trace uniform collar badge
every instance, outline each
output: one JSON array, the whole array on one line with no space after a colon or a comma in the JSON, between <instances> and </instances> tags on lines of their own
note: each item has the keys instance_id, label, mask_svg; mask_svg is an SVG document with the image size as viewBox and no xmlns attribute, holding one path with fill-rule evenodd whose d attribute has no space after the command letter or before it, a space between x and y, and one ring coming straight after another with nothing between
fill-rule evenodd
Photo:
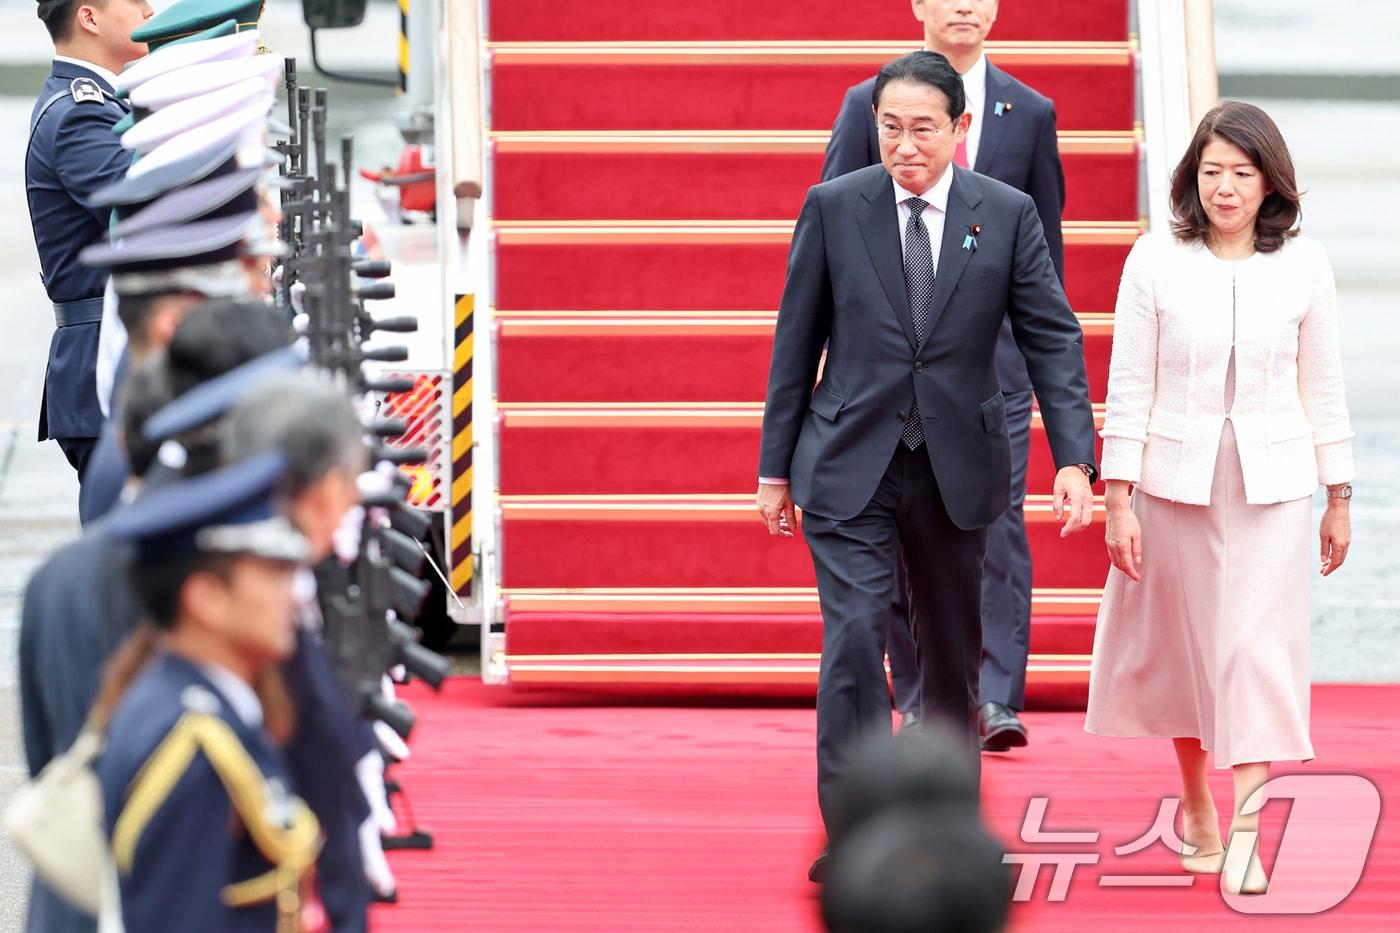
<instances>
[{"instance_id":1,"label":"uniform collar badge","mask_svg":"<svg viewBox=\"0 0 1400 933\"><path fill-rule=\"evenodd\" d=\"M79 77L72 80L70 87L71 95L76 103L94 102L101 104L105 100L103 91L96 81L90 78Z\"/></svg>"}]
</instances>

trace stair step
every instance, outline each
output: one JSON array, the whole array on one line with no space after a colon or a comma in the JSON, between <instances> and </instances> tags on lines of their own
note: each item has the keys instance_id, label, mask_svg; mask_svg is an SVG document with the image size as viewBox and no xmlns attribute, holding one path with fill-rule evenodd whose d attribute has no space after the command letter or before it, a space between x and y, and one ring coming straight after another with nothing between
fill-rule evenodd
<instances>
[{"instance_id":1,"label":"stair step","mask_svg":"<svg viewBox=\"0 0 1400 933\"><path fill-rule=\"evenodd\" d=\"M792 49L752 54L700 54L688 49L641 54L642 50L599 47L570 50L495 49L492 53L492 129L511 131L621 129L643 130L830 129L846 89L870 77L884 63L908 50L907 45L833 57L833 50ZM1072 130L1126 130L1134 127L1134 66L1127 45L1110 52L1096 52L1083 64L1068 60L1052 63L1005 64L1008 72L1056 102L1057 125Z\"/></svg>"},{"instance_id":2,"label":"stair step","mask_svg":"<svg viewBox=\"0 0 1400 933\"><path fill-rule=\"evenodd\" d=\"M700 307L724 311L748 311L755 308L776 308L781 297L792 224L788 222L567 222L497 222L497 306L508 310L546 310L565 306L582 310L640 309L683 310ZM1114 307L1121 268L1141 228L1136 222L1067 222L1064 226L1066 261L1066 292L1073 307L1096 310Z\"/></svg>"},{"instance_id":3,"label":"stair step","mask_svg":"<svg viewBox=\"0 0 1400 933\"><path fill-rule=\"evenodd\" d=\"M506 402L709 402L760 401L765 396L776 312L751 313L681 311L677 312L497 312L498 398ZM1104 398L1112 337L1112 313L1086 312L1078 315L1085 337L1085 354L1092 398Z\"/></svg>"},{"instance_id":4,"label":"stair step","mask_svg":"<svg viewBox=\"0 0 1400 933\"><path fill-rule=\"evenodd\" d=\"M493 207L497 218L521 220L535 218L584 220L601 216L630 219L654 217L658 203L668 204L675 219L767 219L795 216L808 187L820 179L825 139L808 142L805 149L760 150L718 147L712 139L679 146L673 138L648 147L645 141L630 144L628 148L574 147L563 133L557 146L549 148L496 135L494 168L497 194ZM1136 147L1130 136L1122 152L1083 152L1067 146L1061 149L1066 181L1065 218L1077 220L1135 220L1138 216L1138 161ZM558 179L565 177L587 178L589 184L559 186Z\"/></svg>"},{"instance_id":5,"label":"stair step","mask_svg":"<svg viewBox=\"0 0 1400 933\"><path fill-rule=\"evenodd\" d=\"M663 404L561 405L518 403L499 405L501 493L509 495L719 494L755 484L763 403ZM1055 469L1038 411L1033 413L1028 491L1047 494L1052 490ZM1096 412L1096 424L1102 426L1102 410Z\"/></svg>"},{"instance_id":6,"label":"stair step","mask_svg":"<svg viewBox=\"0 0 1400 933\"><path fill-rule=\"evenodd\" d=\"M704 617L727 616L749 618L774 616L779 625L816 617L819 611L816 587L763 587L743 588L701 588L647 587L625 588L589 587L561 589L539 588L509 588L502 593L509 611L515 615L561 616L626 616L630 618L654 615L673 617ZM1032 595L1032 617L1068 623L1095 617L1102 595L1102 588L1034 588Z\"/></svg>"},{"instance_id":7,"label":"stair step","mask_svg":"<svg viewBox=\"0 0 1400 933\"><path fill-rule=\"evenodd\" d=\"M750 0L697 0L684 4L611 4L603 2L560 4L552 0L513 0L490 4L489 32L492 39L504 41L588 41L606 39L646 42L663 41L713 41L746 39L799 40L826 37L845 39L882 39L903 36L911 46L917 44L921 28L906 3L823 4L819 10L804 4L755 3ZM1003 3L999 8L993 34L1001 46L1008 40L1125 40L1128 36L1127 3L1123 0L1081 0L1073 4Z\"/></svg>"},{"instance_id":8,"label":"stair step","mask_svg":"<svg viewBox=\"0 0 1400 933\"><path fill-rule=\"evenodd\" d=\"M501 496L503 586L508 588L812 586L814 582L810 553L798 540L772 538L763 530L754 510L752 493L740 495L686 496ZM1033 582L1042 587L1098 587L1106 578L1102 501L1095 504L1095 526L1069 539L1061 539L1047 497L1028 497L1025 509L1029 542L1036 557Z\"/></svg>"}]
</instances>

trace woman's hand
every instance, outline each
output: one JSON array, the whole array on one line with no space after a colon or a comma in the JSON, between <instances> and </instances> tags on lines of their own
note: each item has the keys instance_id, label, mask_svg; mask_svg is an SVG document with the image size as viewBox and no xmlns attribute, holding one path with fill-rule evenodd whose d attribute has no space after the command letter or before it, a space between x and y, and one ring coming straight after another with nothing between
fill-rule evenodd
<instances>
[{"instance_id":1,"label":"woman's hand","mask_svg":"<svg viewBox=\"0 0 1400 933\"><path fill-rule=\"evenodd\" d=\"M1321 563L1320 571L1322 576L1328 576L1343 564L1347 556L1351 541L1351 531L1349 513L1349 499L1328 499L1328 504L1320 525Z\"/></svg>"},{"instance_id":2,"label":"woman's hand","mask_svg":"<svg viewBox=\"0 0 1400 933\"><path fill-rule=\"evenodd\" d=\"M1128 492L1129 483L1118 481L1108 481L1105 502L1107 510L1106 544L1111 563L1132 580L1141 581L1141 575L1136 566L1142 562L1142 535L1139 521L1130 506Z\"/></svg>"}]
</instances>

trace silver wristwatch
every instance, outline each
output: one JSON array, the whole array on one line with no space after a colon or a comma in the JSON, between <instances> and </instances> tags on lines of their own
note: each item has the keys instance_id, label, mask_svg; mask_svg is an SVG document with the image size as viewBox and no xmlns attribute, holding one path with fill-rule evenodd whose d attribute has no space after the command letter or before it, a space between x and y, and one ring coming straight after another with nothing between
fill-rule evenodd
<instances>
[{"instance_id":1,"label":"silver wristwatch","mask_svg":"<svg viewBox=\"0 0 1400 933\"><path fill-rule=\"evenodd\" d=\"M1329 488L1326 492L1327 498L1344 499L1351 499L1353 491L1351 484L1347 483L1334 490Z\"/></svg>"}]
</instances>

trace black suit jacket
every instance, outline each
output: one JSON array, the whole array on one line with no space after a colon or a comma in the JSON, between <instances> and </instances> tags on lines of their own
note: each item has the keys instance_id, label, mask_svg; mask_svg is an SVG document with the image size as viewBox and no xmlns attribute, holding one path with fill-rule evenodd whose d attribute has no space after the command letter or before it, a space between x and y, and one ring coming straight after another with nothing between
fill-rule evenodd
<instances>
[{"instance_id":1,"label":"black suit jacket","mask_svg":"<svg viewBox=\"0 0 1400 933\"><path fill-rule=\"evenodd\" d=\"M778 317L763 425L759 476L789 477L794 501L802 508L833 519L850 519L868 504L894 452L911 404L917 396L931 463L949 516L964 530L990 525L1009 505L1010 452L994 357L1000 328L1007 316L1039 400L1056 465L1094 461L1094 425L1084 364L1082 334L1057 277L1033 202L1027 195L995 180L955 167L927 336L917 345L906 290L893 181L878 164L810 188L794 231L784 292ZM821 382L812 392L823 347L828 351ZM974 225L981 227L974 247L964 243Z\"/></svg>"},{"instance_id":2,"label":"black suit jacket","mask_svg":"<svg viewBox=\"0 0 1400 933\"><path fill-rule=\"evenodd\" d=\"M1065 199L1065 181L1058 150L1055 112L1053 102L989 62L986 71L986 107L974 171L996 179L1029 194L1035 203L1057 275L1064 282L1064 257L1061 221ZM848 88L835 122L822 169L822 182L864 167L881 163L881 159L872 105L875 77ZM1029 386L1025 365L1006 336L997 360L1000 383L1005 391L1025 391ZM994 111L998 101L1012 104L998 117Z\"/></svg>"}]
</instances>

